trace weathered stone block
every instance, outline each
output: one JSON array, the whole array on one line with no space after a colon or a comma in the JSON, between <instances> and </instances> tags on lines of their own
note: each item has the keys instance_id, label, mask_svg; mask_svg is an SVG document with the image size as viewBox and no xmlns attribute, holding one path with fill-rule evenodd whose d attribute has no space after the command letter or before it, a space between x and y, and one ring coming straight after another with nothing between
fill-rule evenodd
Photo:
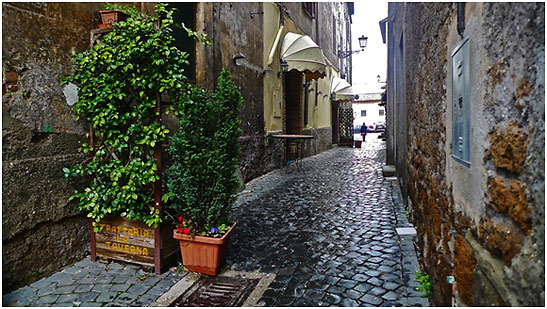
<instances>
[{"instance_id":1,"label":"weathered stone block","mask_svg":"<svg viewBox=\"0 0 547 309\"><path fill-rule=\"evenodd\" d=\"M459 296L466 305L473 305L473 276L476 264L476 262L471 249L467 244L465 240L461 235L457 235L456 240L454 254L455 252L454 263L454 275L457 282L465 283L457 285Z\"/></svg>"},{"instance_id":2,"label":"weathered stone block","mask_svg":"<svg viewBox=\"0 0 547 309\"><path fill-rule=\"evenodd\" d=\"M382 167L382 172L385 178L386 177L396 176L396 170L395 166L391 165L386 165Z\"/></svg>"},{"instance_id":3,"label":"weathered stone block","mask_svg":"<svg viewBox=\"0 0 547 309\"><path fill-rule=\"evenodd\" d=\"M526 159L529 137L522 127L518 126L515 121L510 121L507 126L497 126L492 134L491 146L485 159L491 158L496 167L506 169L511 172L515 173L519 173L522 171L524 163Z\"/></svg>"},{"instance_id":4,"label":"weathered stone block","mask_svg":"<svg viewBox=\"0 0 547 309\"><path fill-rule=\"evenodd\" d=\"M510 181L498 176L489 180L488 185L488 192L490 196L490 204L497 212L506 213L528 234L530 231L531 225L530 210L528 206L528 201L524 184L518 180L512 180Z\"/></svg>"},{"instance_id":5,"label":"weathered stone block","mask_svg":"<svg viewBox=\"0 0 547 309\"><path fill-rule=\"evenodd\" d=\"M69 203L68 201L75 188L73 184L69 184L65 178L62 169L81 161L82 157L78 155L72 156L45 157L25 160L7 161L2 162L3 173L2 177L3 193L2 201L3 205L2 222L3 232L3 241L8 240L25 231L31 231L38 225L45 222L55 222L67 217L71 217L79 214L75 202ZM79 179L80 186L85 179ZM71 233L67 231L67 236Z\"/></svg>"},{"instance_id":6,"label":"weathered stone block","mask_svg":"<svg viewBox=\"0 0 547 309\"><path fill-rule=\"evenodd\" d=\"M500 306L508 306L503 300L489 280L481 270L477 270L474 274L473 279L473 306L487 306L491 307Z\"/></svg>"},{"instance_id":7,"label":"weathered stone block","mask_svg":"<svg viewBox=\"0 0 547 309\"><path fill-rule=\"evenodd\" d=\"M505 261L506 265L510 265L512 258L520 252L522 247L523 235L518 229L516 229L511 225L504 222L497 222L490 218L483 218L480 223L479 228L479 238L485 245L489 252L500 257Z\"/></svg>"},{"instance_id":8,"label":"weathered stone block","mask_svg":"<svg viewBox=\"0 0 547 309\"><path fill-rule=\"evenodd\" d=\"M3 292L37 280L53 273L66 265L81 259L88 254L89 232L89 221L82 215L62 220L60 222L43 224L12 239L8 242L4 242L3 247ZM63 257L61 258L43 258L45 257Z\"/></svg>"}]
</instances>

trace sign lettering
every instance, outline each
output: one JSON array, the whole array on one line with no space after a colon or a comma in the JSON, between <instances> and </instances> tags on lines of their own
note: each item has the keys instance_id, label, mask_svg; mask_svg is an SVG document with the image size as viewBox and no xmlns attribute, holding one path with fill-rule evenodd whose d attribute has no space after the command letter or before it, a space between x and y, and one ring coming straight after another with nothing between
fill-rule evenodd
<instances>
[{"instance_id":1,"label":"sign lettering","mask_svg":"<svg viewBox=\"0 0 547 309\"><path fill-rule=\"evenodd\" d=\"M148 248L137 246L107 241L107 242L104 243L108 246L108 248L112 250L125 252L128 253L134 253L145 256L148 256Z\"/></svg>"},{"instance_id":2,"label":"sign lettering","mask_svg":"<svg viewBox=\"0 0 547 309\"><path fill-rule=\"evenodd\" d=\"M115 234L113 239L109 241L104 242L109 249L115 251L130 253L145 256L150 256L149 248L138 246L133 244L129 244L130 240L129 236L135 237L146 238L154 238L154 234L148 229L125 227L107 224L98 223L103 228L103 232L113 233Z\"/></svg>"}]
</instances>

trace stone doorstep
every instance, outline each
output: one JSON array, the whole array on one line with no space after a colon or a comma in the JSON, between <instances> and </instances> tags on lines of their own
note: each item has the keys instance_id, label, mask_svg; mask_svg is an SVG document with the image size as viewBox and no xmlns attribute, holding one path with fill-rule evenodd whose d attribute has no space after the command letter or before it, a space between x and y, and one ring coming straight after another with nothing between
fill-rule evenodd
<instances>
[{"instance_id":1,"label":"stone doorstep","mask_svg":"<svg viewBox=\"0 0 547 309\"><path fill-rule=\"evenodd\" d=\"M244 272L232 270L228 270L218 274L218 276L236 277L237 276L249 279L260 279L260 281L247 298L241 307L255 307L262 296L268 287L273 281L275 278L275 274L268 274L257 272ZM165 293L158 298L154 303L149 306L153 307L167 307L169 306L193 286L198 280L195 276L187 275L174 285Z\"/></svg>"},{"instance_id":2,"label":"stone doorstep","mask_svg":"<svg viewBox=\"0 0 547 309\"><path fill-rule=\"evenodd\" d=\"M384 177L391 177L396 176L396 170L395 166L391 165L384 165L382 168L382 172Z\"/></svg>"},{"instance_id":3,"label":"stone doorstep","mask_svg":"<svg viewBox=\"0 0 547 309\"><path fill-rule=\"evenodd\" d=\"M412 227L402 227L400 228L396 228L396 231L399 236L408 236L408 235L412 236L416 236L417 234L416 229Z\"/></svg>"}]
</instances>

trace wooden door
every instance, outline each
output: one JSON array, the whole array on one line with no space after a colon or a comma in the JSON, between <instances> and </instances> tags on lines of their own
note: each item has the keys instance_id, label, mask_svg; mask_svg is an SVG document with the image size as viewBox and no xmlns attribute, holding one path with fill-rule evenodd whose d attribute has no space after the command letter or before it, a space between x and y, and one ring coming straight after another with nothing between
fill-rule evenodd
<instances>
[{"instance_id":1,"label":"wooden door","mask_svg":"<svg viewBox=\"0 0 547 309\"><path fill-rule=\"evenodd\" d=\"M285 73L285 112L286 122L285 133L290 134L302 134L303 124L303 114L301 100L302 102L303 74L293 69L292 71Z\"/></svg>"},{"instance_id":2,"label":"wooden door","mask_svg":"<svg viewBox=\"0 0 547 309\"><path fill-rule=\"evenodd\" d=\"M332 144L338 144L339 142L339 117L338 113L339 107L339 102L337 101L331 101L331 119L332 139Z\"/></svg>"}]
</instances>

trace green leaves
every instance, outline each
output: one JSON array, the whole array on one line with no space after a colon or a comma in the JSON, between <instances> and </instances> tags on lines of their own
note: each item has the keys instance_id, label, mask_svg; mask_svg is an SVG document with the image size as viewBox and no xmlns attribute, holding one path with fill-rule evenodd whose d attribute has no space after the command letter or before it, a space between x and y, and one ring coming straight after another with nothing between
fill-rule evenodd
<instances>
[{"instance_id":1,"label":"green leaves","mask_svg":"<svg viewBox=\"0 0 547 309\"><path fill-rule=\"evenodd\" d=\"M417 288L417 290L422 292L422 297L425 298L429 296L431 292L431 284L429 279L429 275L424 274L423 275L421 270L417 270L415 274L416 275L416 279L420 284Z\"/></svg>"},{"instance_id":2,"label":"green leaves","mask_svg":"<svg viewBox=\"0 0 547 309\"><path fill-rule=\"evenodd\" d=\"M147 16L134 8L118 4L108 4L107 9L120 9L128 13L129 17L126 21L115 23L110 32L101 37L99 43L83 53L73 54L73 74L62 81L66 83L75 83L78 87L79 101L73 107L76 117L85 119L93 127L95 145L84 144L79 148L80 152L92 154L83 164L62 170L66 178L86 175L91 176L91 183L81 191L76 191L71 198L79 201L79 209L88 213L88 217L98 221L110 214L118 214L132 220L138 220L154 226L161 222L159 214L153 207L153 183L159 180L157 162L152 156L156 147L166 140L169 130L158 122L156 92L163 92L173 98L180 98L188 89L186 78L181 73L187 62L187 54L180 51L171 44L174 40L169 27L163 25L173 25L172 16L164 4L155 5L157 17Z\"/></svg>"},{"instance_id":3,"label":"green leaves","mask_svg":"<svg viewBox=\"0 0 547 309\"><path fill-rule=\"evenodd\" d=\"M172 156L173 164L167 171L167 186L170 192L169 199L172 203L171 207L179 214L189 221L197 234L208 231L207 227L231 226L228 217L239 186L239 181L236 175L239 159L240 150L239 137L241 135L239 113L242 102L242 97L238 89L233 82L227 70L223 70L218 80L218 88L213 94L196 87L179 99L178 104L180 130L174 134L170 141L169 152Z\"/></svg>"}]
</instances>

